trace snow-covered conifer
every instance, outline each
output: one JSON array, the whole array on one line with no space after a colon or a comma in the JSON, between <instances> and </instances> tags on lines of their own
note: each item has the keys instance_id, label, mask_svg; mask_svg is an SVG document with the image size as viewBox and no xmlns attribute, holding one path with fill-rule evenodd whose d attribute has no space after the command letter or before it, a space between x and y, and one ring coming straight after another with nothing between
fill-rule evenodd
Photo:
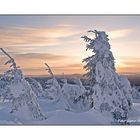
<instances>
[{"instance_id":1,"label":"snow-covered conifer","mask_svg":"<svg viewBox=\"0 0 140 140\"><path fill-rule=\"evenodd\" d=\"M50 75L51 77L51 79L47 80L46 84L46 88L44 94L45 97L49 99L53 102L55 102L60 101L58 100L62 97L61 94L61 89L60 85L57 80L48 64L46 63L45 62L46 69Z\"/></svg>"},{"instance_id":2,"label":"snow-covered conifer","mask_svg":"<svg viewBox=\"0 0 140 140\"><path fill-rule=\"evenodd\" d=\"M138 86L133 86L132 89L132 96L134 101L139 102L140 100L140 87Z\"/></svg>"},{"instance_id":3,"label":"snow-covered conifer","mask_svg":"<svg viewBox=\"0 0 140 140\"><path fill-rule=\"evenodd\" d=\"M91 97L92 96L87 95L87 92L85 88L82 84L81 80L77 78L76 78L73 80L74 84L69 84L67 81L67 79L63 79L63 83L64 83L62 87L62 93L64 98L66 102L67 108L72 111L79 112L87 111L88 110L92 108L93 101Z\"/></svg>"},{"instance_id":4,"label":"snow-covered conifer","mask_svg":"<svg viewBox=\"0 0 140 140\"><path fill-rule=\"evenodd\" d=\"M95 34L95 38L92 39L86 36L81 37L87 42L86 48L90 50L94 53L93 55L84 59L83 62L86 62L86 65L84 67L87 71L86 75L91 87L93 87L93 92L94 102L95 108L101 111L108 111L114 113L114 118L118 119L117 118L121 119L122 118L127 118L127 114L130 109L132 105L132 95L131 97L132 90L129 82L126 77L118 75L116 72L115 68L114 59L113 55L110 49L110 46L108 36L104 31L100 31L94 30L95 31L90 30L89 32L91 32ZM118 115L119 113L119 117L115 116L116 114Z\"/></svg>"},{"instance_id":5,"label":"snow-covered conifer","mask_svg":"<svg viewBox=\"0 0 140 140\"><path fill-rule=\"evenodd\" d=\"M11 114L12 113L18 114L19 111L20 113L20 115L29 119L44 119L45 117L42 113L40 107L38 103L37 98L30 85L25 79L21 69L17 66L15 61L5 50L1 48L1 51L10 59L4 64L11 64L10 66L10 70L6 71L3 76L4 78L9 80L9 84L7 86L12 104Z\"/></svg>"},{"instance_id":6,"label":"snow-covered conifer","mask_svg":"<svg viewBox=\"0 0 140 140\"><path fill-rule=\"evenodd\" d=\"M39 97L43 96L44 92L44 91L40 83L36 80L32 78L28 78L28 81L33 91L36 95L38 97Z\"/></svg>"}]
</instances>

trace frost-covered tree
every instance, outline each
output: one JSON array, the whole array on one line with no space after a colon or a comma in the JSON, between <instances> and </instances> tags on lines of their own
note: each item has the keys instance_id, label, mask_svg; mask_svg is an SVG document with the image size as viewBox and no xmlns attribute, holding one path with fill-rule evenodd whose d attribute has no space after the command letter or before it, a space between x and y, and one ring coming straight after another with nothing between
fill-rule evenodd
<instances>
[{"instance_id":1,"label":"frost-covered tree","mask_svg":"<svg viewBox=\"0 0 140 140\"><path fill-rule=\"evenodd\" d=\"M43 96L44 92L44 91L40 83L36 80L32 78L28 78L27 80L29 83L33 91L36 95L38 97L39 97Z\"/></svg>"},{"instance_id":2,"label":"frost-covered tree","mask_svg":"<svg viewBox=\"0 0 140 140\"><path fill-rule=\"evenodd\" d=\"M10 84L10 81L7 79L6 78L3 74L0 78L0 100L4 102L7 98L8 102L11 98L11 94L10 96L9 91L8 85Z\"/></svg>"},{"instance_id":3,"label":"frost-covered tree","mask_svg":"<svg viewBox=\"0 0 140 140\"><path fill-rule=\"evenodd\" d=\"M93 102L92 98L88 93L88 92L83 85L80 79L76 78L73 80L74 84L69 84L67 81L67 79L63 79L63 83L64 83L62 87L62 92L64 99L65 97L66 104L68 109L75 112L81 112L86 111L92 108Z\"/></svg>"},{"instance_id":4,"label":"frost-covered tree","mask_svg":"<svg viewBox=\"0 0 140 140\"><path fill-rule=\"evenodd\" d=\"M5 64L5 65L10 64L10 68L14 67L13 68L13 69L8 70L5 72L4 73L0 78L0 86L1 96L3 99L3 101L6 99L10 100L12 97L12 95L9 90L9 86L11 83L12 78L13 80L13 76L10 74L15 73L13 72L19 68L18 66L17 68L15 61L14 60L4 49L0 48L0 49L9 59Z\"/></svg>"},{"instance_id":5,"label":"frost-covered tree","mask_svg":"<svg viewBox=\"0 0 140 140\"><path fill-rule=\"evenodd\" d=\"M140 99L140 87L138 86L133 86L132 89L132 96L134 101L138 101L139 103Z\"/></svg>"},{"instance_id":6,"label":"frost-covered tree","mask_svg":"<svg viewBox=\"0 0 140 140\"><path fill-rule=\"evenodd\" d=\"M46 63L45 62L46 69L49 74L50 74L51 78L52 79L47 80L46 84L46 88L44 93L44 97L48 98L49 99L53 102L55 102L59 101L59 100L61 97L61 89L60 85L57 80L48 64Z\"/></svg>"},{"instance_id":7,"label":"frost-covered tree","mask_svg":"<svg viewBox=\"0 0 140 140\"><path fill-rule=\"evenodd\" d=\"M12 106L11 113L19 114L18 112L20 112L20 114L23 118L23 116L31 119L31 118L38 119L45 119L45 117L42 113L40 107L38 103L37 98L30 85L25 79L21 69L17 66L15 61L4 49L0 48L1 50L9 59L5 64L10 64L10 69L4 73L3 78L4 79L8 79L9 84L7 85L8 93L10 99L12 103Z\"/></svg>"},{"instance_id":8,"label":"frost-covered tree","mask_svg":"<svg viewBox=\"0 0 140 140\"><path fill-rule=\"evenodd\" d=\"M94 107L99 110L102 111L108 111L112 113L113 113L115 119L119 120L120 119L127 119L127 115L129 110L131 109L132 103L132 98L131 93L132 95L132 90L129 82L125 76L121 76L116 73L113 54L110 49L110 46L108 36L104 31L99 31L95 30L93 31L91 30L87 32L91 32L95 34L95 38L92 39L86 36L82 36L87 44L86 46L87 50L91 50L94 54L91 56L84 59L83 62L86 62L86 65L84 67L87 71L86 75L91 87L92 87L94 100Z\"/></svg>"}]
</instances>

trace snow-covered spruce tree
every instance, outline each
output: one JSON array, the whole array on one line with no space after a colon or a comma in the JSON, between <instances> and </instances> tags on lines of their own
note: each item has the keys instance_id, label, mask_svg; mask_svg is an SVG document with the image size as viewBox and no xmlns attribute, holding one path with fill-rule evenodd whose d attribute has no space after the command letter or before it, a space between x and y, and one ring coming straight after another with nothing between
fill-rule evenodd
<instances>
[{"instance_id":1,"label":"snow-covered spruce tree","mask_svg":"<svg viewBox=\"0 0 140 140\"><path fill-rule=\"evenodd\" d=\"M10 93L9 90L8 86L10 83L10 79L7 77L6 76L4 73L2 76L1 74L0 81L0 100L4 102L6 100L8 100L8 102L11 98L12 96L8 93Z\"/></svg>"},{"instance_id":2,"label":"snow-covered spruce tree","mask_svg":"<svg viewBox=\"0 0 140 140\"><path fill-rule=\"evenodd\" d=\"M62 92L64 99L65 99L68 110L70 110L74 112L83 112L88 110L92 108L93 106L93 102L92 98L89 94L88 92L82 84L81 80L77 78L75 78L73 82L75 83L73 84L69 84L67 81L67 79L63 79L64 84L63 84L62 88Z\"/></svg>"},{"instance_id":3,"label":"snow-covered spruce tree","mask_svg":"<svg viewBox=\"0 0 140 140\"><path fill-rule=\"evenodd\" d=\"M44 93L44 97L48 98L51 102L55 102L59 101L59 100L61 97L61 89L60 85L57 80L48 64L46 63L45 62L46 69L49 74L50 74L51 78L52 79L49 79L46 83L46 88Z\"/></svg>"},{"instance_id":4,"label":"snow-covered spruce tree","mask_svg":"<svg viewBox=\"0 0 140 140\"><path fill-rule=\"evenodd\" d=\"M92 87L94 102L94 108L99 110L102 111L107 111L111 112L116 120L122 120L122 119L126 120L128 112L131 108L132 104L132 98L131 93L132 95L132 90L129 82L125 76L121 76L116 73L114 62L114 58L111 51L110 50L110 46L108 36L104 31L99 31L95 30L93 31L91 30L87 32L91 32L95 34L95 38L92 39L86 36L81 37L84 38L85 42L87 42L86 48L90 50L94 53L93 55L84 59L83 62L86 62L86 65L83 67L86 69L87 73L86 75L91 87Z\"/></svg>"},{"instance_id":5,"label":"snow-covered spruce tree","mask_svg":"<svg viewBox=\"0 0 140 140\"><path fill-rule=\"evenodd\" d=\"M135 86L133 85L132 89L133 93L132 91L132 97L134 101L135 102L139 102L140 100L140 87L139 86Z\"/></svg>"},{"instance_id":6,"label":"snow-covered spruce tree","mask_svg":"<svg viewBox=\"0 0 140 140\"><path fill-rule=\"evenodd\" d=\"M36 80L32 78L28 78L27 80L29 83L33 91L36 95L38 97L39 97L43 96L44 92L44 91L40 83Z\"/></svg>"},{"instance_id":7,"label":"snow-covered spruce tree","mask_svg":"<svg viewBox=\"0 0 140 140\"><path fill-rule=\"evenodd\" d=\"M7 85L7 86L9 93L12 104L11 114L12 113L13 113L17 114L22 117L27 117L24 119L44 119L46 118L42 113L39 105L35 94L32 89L30 85L25 79L23 75L22 70L17 66L15 61L14 60L4 49L0 48L1 50L9 59L5 64L10 64L10 70L6 71L3 76L4 78L9 80L10 84ZM20 115L19 113L20 111Z\"/></svg>"},{"instance_id":8,"label":"snow-covered spruce tree","mask_svg":"<svg viewBox=\"0 0 140 140\"><path fill-rule=\"evenodd\" d=\"M64 106L65 110L73 111L78 112L89 110L91 108L93 101L92 103L92 98L89 97L91 96L86 95L86 91L80 79L75 78L73 82L75 83L73 84L71 84L67 83L67 79L61 79L62 85L62 89L60 85L60 84L54 75L51 69L47 63L45 63L46 69L50 75L51 77L52 78L48 80L47 79L45 92L44 97L46 97L51 102L55 103L57 102L61 102Z\"/></svg>"}]
</instances>

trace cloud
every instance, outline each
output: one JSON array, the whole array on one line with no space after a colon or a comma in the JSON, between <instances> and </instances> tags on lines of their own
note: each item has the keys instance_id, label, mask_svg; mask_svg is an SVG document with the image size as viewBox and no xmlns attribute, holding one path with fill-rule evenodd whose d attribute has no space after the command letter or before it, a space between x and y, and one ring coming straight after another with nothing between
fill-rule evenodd
<instances>
[{"instance_id":1,"label":"cloud","mask_svg":"<svg viewBox=\"0 0 140 140\"><path fill-rule=\"evenodd\" d=\"M67 65L67 67L76 68L83 68L82 62L81 64L79 63L75 63L77 64L71 64Z\"/></svg>"},{"instance_id":2,"label":"cloud","mask_svg":"<svg viewBox=\"0 0 140 140\"><path fill-rule=\"evenodd\" d=\"M140 74L140 67L134 67L126 66L124 67L119 67L117 68L117 72L122 73L127 73L125 74L129 73Z\"/></svg>"},{"instance_id":3,"label":"cloud","mask_svg":"<svg viewBox=\"0 0 140 140\"><path fill-rule=\"evenodd\" d=\"M76 64L72 64L66 65L68 64L56 66L52 66L52 70L57 74L63 74L61 73L68 74L84 74L85 72L85 70L84 70L82 65L77 63Z\"/></svg>"},{"instance_id":4,"label":"cloud","mask_svg":"<svg viewBox=\"0 0 140 140\"><path fill-rule=\"evenodd\" d=\"M31 31L24 31L27 33L16 34L13 32L8 33L8 36L3 30L3 34L0 34L0 43L1 47L5 47L11 50L11 48L12 48L19 50L22 48L26 50L31 49L29 48L33 49L37 47L44 46L49 46L56 45L60 43L58 39L53 38L49 38L49 35L48 37L46 36L41 35L41 34L37 36L36 34L39 34L36 32L31 34ZM18 29L17 32L20 32Z\"/></svg>"},{"instance_id":5,"label":"cloud","mask_svg":"<svg viewBox=\"0 0 140 140\"><path fill-rule=\"evenodd\" d=\"M25 67L33 68L37 67L35 68L42 67L44 63L45 62L56 63L66 61L72 58L70 57L72 56L59 55L48 53L29 53L25 54L18 54L10 55L14 58L18 65L24 68ZM1 65L5 63L8 59L6 56L2 55L1 55L0 59L1 63Z\"/></svg>"},{"instance_id":6,"label":"cloud","mask_svg":"<svg viewBox=\"0 0 140 140\"><path fill-rule=\"evenodd\" d=\"M48 73L45 71L45 67L44 63L47 62L53 70L55 74L62 74L64 71L66 74L73 73L79 73L81 68L81 65L76 63L77 64L73 64L73 60L75 60L76 59L72 56L59 55L47 53L29 53L25 54L15 54L11 56L15 59L15 60L18 66L20 66L23 71L25 75L44 75ZM9 65L4 66L4 63L9 59L5 56L3 54L0 58L1 63L0 66L1 67L0 72L2 73L8 69L9 67Z\"/></svg>"},{"instance_id":7,"label":"cloud","mask_svg":"<svg viewBox=\"0 0 140 140\"><path fill-rule=\"evenodd\" d=\"M140 73L140 58L136 57L137 58L133 57L119 57L119 63L117 68L118 72L129 73Z\"/></svg>"},{"instance_id":8,"label":"cloud","mask_svg":"<svg viewBox=\"0 0 140 140\"><path fill-rule=\"evenodd\" d=\"M64 64L66 65L53 66L53 68L58 69L67 69L65 68L70 69L82 69L83 67L83 65L79 63L75 63L73 64Z\"/></svg>"},{"instance_id":9,"label":"cloud","mask_svg":"<svg viewBox=\"0 0 140 140\"><path fill-rule=\"evenodd\" d=\"M108 32L109 38L112 39L117 39L123 37L125 37L134 31L131 29L121 29L119 30L115 30Z\"/></svg>"},{"instance_id":10,"label":"cloud","mask_svg":"<svg viewBox=\"0 0 140 140\"><path fill-rule=\"evenodd\" d=\"M27 53L25 54L17 54L15 55L15 59L38 59L53 60L53 61L56 60L65 59L69 57L70 56L60 55L53 54L47 53L42 54L44 53Z\"/></svg>"},{"instance_id":11,"label":"cloud","mask_svg":"<svg viewBox=\"0 0 140 140\"><path fill-rule=\"evenodd\" d=\"M52 70L55 75L68 74L81 74L85 73L85 72L81 64L72 64L66 65L68 64L63 64L55 65L48 63L50 66ZM35 75L37 76L41 76L45 75L47 76L49 75L47 71L46 72L44 63L40 63L30 60L29 59L29 63L22 65L19 66L22 68L24 74L26 75L35 76ZM1 68L1 73L7 69L8 68L3 68L2 70Z\"/></svg>"},{"instance_id":12,"label":"cloud","mask_svg":"<svg viewBox=\"0 0 140 140\"><path fill-rule=\"evenodd\" d=\"M75 30L70 26L57 26L55 27L48 28L42 27L44 28L38 27L39 28L31 27L0 27L0 43L1 47L7 46L6 47L10 49L11 49L11 46L15 48L15 49L19 49L23 47L23 48L27 49L28 49L29 45L33 50L33 48L43 46L51 46L58 45L62 44L61 38L65 38L71 36L72 36L79 33L79 32ZM27 45L27 48L26 47Z\"/></svg>"}]
</instances>

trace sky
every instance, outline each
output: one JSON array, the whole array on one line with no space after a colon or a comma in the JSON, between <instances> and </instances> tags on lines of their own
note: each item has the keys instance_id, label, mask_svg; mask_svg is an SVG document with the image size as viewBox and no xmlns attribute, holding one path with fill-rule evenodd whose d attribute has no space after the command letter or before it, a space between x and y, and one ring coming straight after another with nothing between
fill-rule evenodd
<instances>
[{"instance_id":1,"label":"sky","mask_svg":"<svg viewBox=\"0 0 140 140\"><path fill-rule=\"evenodd\" d=\"M92 54L90 51L86 51L86 46L85 42L81 38L81 36L86 35L92 37L93 35L86 32L91 29L94 30L105 31L109 36L109 42L111 45L111 50L115 58L115 62L116 68L118 73L131 74L140 74L140 16L124 16L122 15L118 16L84 15L37 15L18 15L20 16L14 15L9 16L0 15L0 47L5 49L16 61L18 66L20 66L23 71L25 75L37 76L41 76L48 75L47 71L45 71L45 62L49 64L53 71L55 75L68 74L84 74L85 70L83 69L84 63L81 63L83 59ZM2 73L9 68L8 67L3 64L7 59L0 51L0 73Z\"/></svg>"}]
</instances>

